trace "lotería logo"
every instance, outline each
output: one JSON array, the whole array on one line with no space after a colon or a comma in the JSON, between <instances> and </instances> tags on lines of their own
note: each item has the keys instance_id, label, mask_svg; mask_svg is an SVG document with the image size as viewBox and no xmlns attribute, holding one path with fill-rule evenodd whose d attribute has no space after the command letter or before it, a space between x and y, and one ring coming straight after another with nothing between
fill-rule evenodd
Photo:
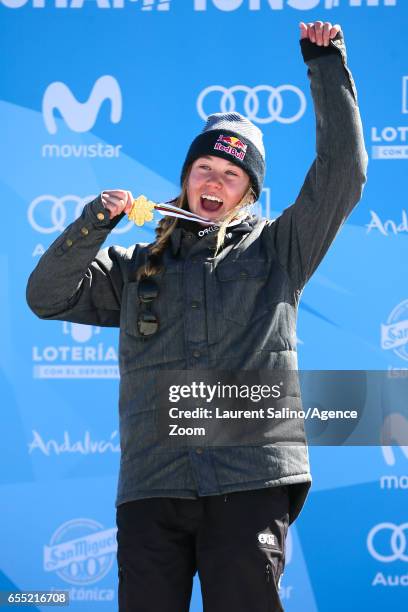
<instances>
[{"instance_id":1,"label":"loter\u00eda logo","mask_svg":"<svg viewBox=\"0 0 408 612\"><path fill-rule=\"evenodd\" d=\"M32 347L33 373L34 378L48 379L52 378L56 379L69 378L77 379L90 378L99 378L114 379L119 378L118 361L117 352L113 346L107 346L101 341L95 341L94 336L98 337L101 331L99 327L66 322L62 323L62 334L71 336L71 342L61 345L36 345Z\"/></svg>"},{"instance_id":2,"label":"loter\u00eda logo","mask_svg":"<svg viewBox=\"0 0 408 612\"><path fill-rule=\"evenodd\" d=\"M367 538L367 548L372 557L378 561L385 563L389 563L397 560L401 561L408 562L408 554L406 533L408 529L408 523L404 523L399 526L390 522L383 522L373 527L370 531ZM384 536L383 532L387 535L384 541ZM377 541L381 539L381 544Z\"/></svg>"},{"instance_id":3,"label":"loter\u00eda logo","mask_svg":"<svg viewBox=\"0 0 408 612\"><path fill-rule=\"evenodd\" d=\"M194 0L194 10L199 11L206 11L209 5L223 11L233 11L243 7L253 11L258 11L264 8L268 8L272 10L282 10L289 8L304 11L318 8L333 9L342 6L347 6L356 8L369 7L378 7L382 6L389 7L395 7L397 4L397 0Z\"/></svg>"},{"instance_id":4,"label":"loter\u00eda logo","mask_svg":"<svg viewBox=\"0 0 408 612\"><path fill-rule=\"evenodd\" d=\"M117 548L116 539L116 528L105 529L101 523L91 519L80 518L68 521L63 524L52 534L49 544L43 547L43 567L45 572L53 572L64 581L73 585L85 586L93 584L101 580L111 570L115 557Z\"/></svg>"},{"instance_id":5,"label":"loter\u00eda logo","mask_svg":"<svg viewBox=\"0 0 408 612\"><path fill-rule=\"evenodd\" d=\"M66 84L61 82L54 82L48 86L43 96L42 109L45 126L50 134L55 134L57 131L57 124L54 115L55 110L59 111L68 127L73 131L82 133L91 130L96 121L99 110L105 100L111 101L111 109L110 118L112 123L117 123L120 121L122 112L122 97L119 85L115 78L109 75L105 75L97 80L94 85L87 101L83 103L78 102Z\"/></svg>"},{"instance_id":6,"label":"loter\u00eda logo","mask_svg":"<svg viewBox=\"0 0 408 612\"><path fill-rule=\"evenodd\" d=\"M228 88L221 85L210 86L201 91L198 97L196 106L199 115L204 121L212 112L232 112L238 110L254 123L265 124L276 121L283 124L290 124L296 122L304 115L306 108L306 98L301 89L294 85L286 84L276 87L265 85L261 85L251 88L245 85L236 85ZM261 112L261 93L266 94L266 101ZM237 109L239 96L240 93L244 94L241 108ZM288 112L284 112L284 94L285 96L285 105L292 103ZM293 101L289 98L295 96L295 109L293 105Z\"/></svg>"},{"instance_id":7,"label":"loter\u00eda logo","mask_svg":"<svg viewBox=\"0 0 408 612\"><path fill-rule=\"evenodd\" d=\"M35 198L30 204L28 208L27 215L29 223L36 232L43 234L59 233L64 231L68 225L80 216L85 205L89 202L96 198L96 195L90 195L82 197L72 194L65 195L60 197L50 194L44 194ZM132 221L120 228L113 228L112 233L122 234L129 231L135 225Z\"/></svg>"},{"instance_id":8,"label":"loter\u00eda logo","mask_svg":"<svg viewBox=\"0 0 408 612\"><path fill-rule=\"evenodd\" d=\"M388 126L383 128L375 127L371 127L372 157L375 159L408 159L408 145L406 144L408 140L408 126ZM402 76L402 114L408 113L408 76Z\"/></svg>"},{"instance_id":9,"label":"loter\u00eda logo","mask_svg":"<svg viewBox=\"0 0 408 612\"><path fill-rule=\"evenodd\" d=\"M390 314L385 324L381 324L381 348L385 350L392 350L394 354L408 362L408 352L407 348L408 342L408 300L404 300L395 307Z\"/></svg>"}]
</instances>

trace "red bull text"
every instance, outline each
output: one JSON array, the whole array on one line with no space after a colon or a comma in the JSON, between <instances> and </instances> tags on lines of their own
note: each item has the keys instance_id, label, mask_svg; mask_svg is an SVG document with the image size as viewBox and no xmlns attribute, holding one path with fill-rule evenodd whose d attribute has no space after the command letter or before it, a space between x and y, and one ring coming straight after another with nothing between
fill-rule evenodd
<instances>
[{"instance_id":1,"label":"red bull text","mask_svg":"<svg viewBox=\"0 0 408 612\"><path fill-rule=\"evenodd\" d=\"M214 146L214 150L220 150L230 154L238 159L243 160L246 154L247 149L247 145L243 143L240 139L232 136L228 136L220 135L217 141Z\"/></svg>"}]
</instances>

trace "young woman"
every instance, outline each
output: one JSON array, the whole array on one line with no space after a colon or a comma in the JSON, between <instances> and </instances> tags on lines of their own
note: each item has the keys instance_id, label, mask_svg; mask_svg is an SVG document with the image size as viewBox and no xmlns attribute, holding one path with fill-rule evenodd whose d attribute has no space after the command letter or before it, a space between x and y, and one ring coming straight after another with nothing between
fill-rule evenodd
<instances>
[{"instance_id":1,"label":"young woman","mask_svg":"<svg viewBox=\"0 0 408 612\"><path fill-rule=\"evenodd\" d=\"M149 245L137 244L128 249L115 247L99 250L108 233L130 209L134 198L128 190L103 191L46 251L30 278L27 293L29 306L41 318L120 327L120 403L121 461L117 503L119 586L119 612L183 612L189 609L193 575L199 571L205 612L282 610L277 587L285 565L285 542L288 526L300 512L311 483L307 447L271 444L167 449L153 441L158 407L156 381L164 370L221 370L296 369L296 313L302 289L324 256L342 223L360 198L366 178L366 156L354 83L346 62L346 54L340 26L317 22L301 25L301 49L308 69L317 120L317 154L295 203L273 222L250 215L250 206L261 194L265 168L265 156L261 130L237 112L210 115L204 129L191 144L182 169L182 190L175 204L215 223L211 228L192 221L166 217L158 224L155 241Z\"/></svg>"}]
</instances>

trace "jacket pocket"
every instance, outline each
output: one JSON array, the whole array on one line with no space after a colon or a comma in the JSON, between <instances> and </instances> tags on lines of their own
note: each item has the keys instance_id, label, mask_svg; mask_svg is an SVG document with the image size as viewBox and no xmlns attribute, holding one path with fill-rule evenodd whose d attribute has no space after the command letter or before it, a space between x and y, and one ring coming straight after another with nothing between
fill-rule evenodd
<instances>
[{"instance_id":1,"label":"jacket pocket","mask_svg":"<svg viewBox=\"0 0 408 612\"><path fill-rule=\"evenodd\" d=\"M264 315L273 308L273 304L279 301L279 294L274 294L269 282L270 272L270 263L263 260L250 260L244 261L238 260L233 262L222 263L215 269L222 315L224 319L231 321L244 326Z\"/></svg>"},{"instance_id":2,"label":"jacket pocket","mask_svg":"<svg viewBox=\"0 0 408 612\"><path fill-rule=\"evenodd\" d=\"M158 290L158 296L147 306L141 304L138 295L140 281L129 282L126 286L125 300L125 309L123 323L126 333L139 337L138 322L139 317L142 312L151 312L158 318L159 324L159 331L167 328L173 320L182 317L183 310L182 293L182 272L180 266L176 265L165 269L164 273L150 278L157 284Z\"/></svg>"},{"instance_id":3,"label":"jacket pocket","mask_svg":"<svg viewBox=\"0 0 408 612\"><path fill-rule=\"evenodd\" d=\"M141 304L139 300L138 291L140 281L129 282L125 287L123 297L121 327L123 333L121 339L121 350L122 366L125 370L182 359L184 354L183 340L182 274L177 266L158 277L152 277L158 286L158 296L148 305ZM159 327L157 331L150 336L144 337L139 333L138 322L144 311L154 314L157 318Z\"/></svg>"}]
</instances>

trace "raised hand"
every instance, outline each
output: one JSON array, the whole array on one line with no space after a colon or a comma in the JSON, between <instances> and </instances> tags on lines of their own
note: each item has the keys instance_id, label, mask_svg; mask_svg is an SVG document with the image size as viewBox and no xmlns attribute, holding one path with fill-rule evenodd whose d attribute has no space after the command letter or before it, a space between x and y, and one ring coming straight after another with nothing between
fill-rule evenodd
<instances>
[{"instance_id":1,"label":"raised hand","mask_svg":"<svg viewBox=\"0 0 408 612\"><path fill-rule=\"evenodd\" d=\"M341 27L339 24L333 25L329 22L316 21L307 23L301 22L299 23L301 39L308 39L319 46L328 46L331 40L341 31Z\"/></svg>"},{"instance_id":2,"label":"raised hand","mask_svg":"<svg viewBox=\"0 0 408 612\"><path fill-rule=\"evenodd\" d=\"M132 194L130 191L122 190L106 190L101 193L101 198L104 208L108 210L110 219L112 219L119 215L123 212L128 213L130 210L134 199Z\"/></svg>"}]
</instances>

